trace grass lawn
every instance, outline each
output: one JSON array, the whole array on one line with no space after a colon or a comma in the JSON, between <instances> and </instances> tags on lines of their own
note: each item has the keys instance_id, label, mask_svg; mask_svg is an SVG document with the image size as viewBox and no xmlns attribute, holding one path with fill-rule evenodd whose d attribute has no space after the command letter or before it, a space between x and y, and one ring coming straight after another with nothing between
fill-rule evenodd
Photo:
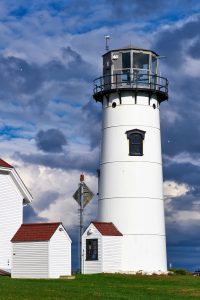
<instances>
[{"instance_id":1,"label":"grass lawn","mask_svg":"<svg viewBox=\"0 0 200 300\"><path fill-rule=\"evenodd\" d=\"M66 280L62 279L54 280L39 280L17 279L13 279L6 277L0 277L0 300L22 300L37 299L41 300L74 299L92 299L115 300L119 299L142 300L160 300L164 299L168 300L179 299L200 299L200 277L186 276L139 276L115 274L100 274L96 275L77 275L76 279L72 280Z\"/></svg>"}]
</instances>

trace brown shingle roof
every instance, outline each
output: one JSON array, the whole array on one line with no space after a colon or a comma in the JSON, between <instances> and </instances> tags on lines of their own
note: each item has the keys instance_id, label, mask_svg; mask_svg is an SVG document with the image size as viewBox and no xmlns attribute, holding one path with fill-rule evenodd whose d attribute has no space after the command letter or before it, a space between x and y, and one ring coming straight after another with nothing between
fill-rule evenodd
<instances>
[{"instance_id":1,"label":"brown shingle roof","mask_svg":"<svg viewBox=\"0 0 200 300\"><path fill-rule=\"evenodd\" d=\"M98 222L95 221L91 222L97 229L102 235L109 236L122 236L122 234L115 226L112 222Z\"/></svg>"},{"instance_id":2,"label":"brown shingle roof","mask_svg":"<svg viewBox=\"0 0 200 300\"><path fill-rule=\"evenodd\" d=\"M50 240L50 239L60 224L62 224L61 222L58 222L54 223L38 223L26 224L22 224L21 226L13 237L11 241L14 242L20 242L39 241L46 241Z\"/></svg>"},{"instance_id":3,"label":"brown shingle roof","mask_svg":"<svg viewBox=\"0 0 200 300\"><path fill-rule=\"evenodd\" d=\"M5 161L1 159L0 160L0 166L2 167L13 168L13 166L12 166Z\"/></svg>"}]
</instances>

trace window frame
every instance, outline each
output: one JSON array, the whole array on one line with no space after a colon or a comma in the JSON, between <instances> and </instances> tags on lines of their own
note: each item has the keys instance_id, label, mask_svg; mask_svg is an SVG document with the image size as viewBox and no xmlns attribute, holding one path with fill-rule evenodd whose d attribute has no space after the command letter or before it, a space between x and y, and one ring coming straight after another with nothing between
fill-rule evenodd
<instances>
[{"instance_id":1,"label":"window frame","mask_svg":"<svg viewBox=\"0 0 200 300\"><path fill-rule=\"evenodd\" d=\"M144 155L143 150L143 143L145 135L146 132L138 129L132 129L134 130L130 130L125 132L127 136L127 138L129 141L129 156L142 156ZM132 143L132 136L135 134L139 134L141 137L141 142L140 144L138 143ZM135 153L137 152L132 151L132 145L140 145L141 148L141 149L140 153Z\"/></svg>"},{"instance_id":2,"label":"window frame","mask_svg":"<svg viewBox=\"0 0 200 300\"><path fill-rule=\"evenodd\" d=\"M98 259L98 239L86 239L86 261L97 261ZM93 248L93 244L95 241L96 245L96 254L95 258L90 257L93 255L89 255L89 251L88 246L89 246L89 242L93 243L90 245L92 245L91 248ZM95 249L91 249L91 252L95 251L93 250Z\"/></svg>"}]
</instances>

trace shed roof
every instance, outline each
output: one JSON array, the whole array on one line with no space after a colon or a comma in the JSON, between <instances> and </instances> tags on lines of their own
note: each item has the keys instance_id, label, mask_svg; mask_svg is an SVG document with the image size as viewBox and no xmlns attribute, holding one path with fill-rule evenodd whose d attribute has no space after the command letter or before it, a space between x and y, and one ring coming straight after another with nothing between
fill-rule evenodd
<instances>
[{"instance_id":1,"label":"shed roof","mask_svg":"<svg viewBox=\"0 0 200 300\"><path fill-rule=\"evenodd\" d=\"M60 222L56 222L54 223L40 223L22 224L20 227L13 237L11 241L14 242L22 242L41 241L49 241L59 226L63 224Z\"/></svg>"},{"instance_id":2,"label":"shed roof","mask_svg":"<svg viewBox=\"0 0 200 300\"><path fill-rule=\"evenodd\" d=\"M107 236L122 236L122 234L115 226L112 222L98 222L95 221L91 222L97 229L102 235Z\"/></svg>"},{"instance_id":3,"label":"shed roof","mask_svg":"<svg viewBox=\"0 0 200 300\"><path fill-rule=\"evenodd\" d=\"M0 166L2 167L9 168L13 168L13 166L9 164L5 161L1 159L0 160Z\"/></svg>"}]
</instances>

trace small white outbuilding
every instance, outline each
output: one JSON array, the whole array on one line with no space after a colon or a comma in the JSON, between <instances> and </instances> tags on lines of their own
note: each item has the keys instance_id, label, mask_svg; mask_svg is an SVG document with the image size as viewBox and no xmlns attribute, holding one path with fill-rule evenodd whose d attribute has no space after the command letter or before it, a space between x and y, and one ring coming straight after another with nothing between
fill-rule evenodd
<instances>
[{"instance_id":1,"label":"small white outbuilding","mask_svg":"<svg viewBox=\"0 0 200 300\"><path fill-rule=\"evenodd\" d=\"M12 270L11 274L12 278L58 278L61 276L67 276L71 275L71 240L61 222L57 223L44 223L26 224L22 224L12 239L13 249Z\"/></svg>"},{"instance_id":2,"label":"small white outbuilding","mask_svg":"<svg viewBox=\"0 0 200 300\"><path fill-rule=\"evenodd\" d=\"M82 266L82 273L85 274L100 273L104 272L109 273L121 272L122 240L123 236L119 230L115 227L113 223L101 222L91 222L91 223L84 233L82 237L82 253L83 257Z\"/></svg>"}]
</instances>

